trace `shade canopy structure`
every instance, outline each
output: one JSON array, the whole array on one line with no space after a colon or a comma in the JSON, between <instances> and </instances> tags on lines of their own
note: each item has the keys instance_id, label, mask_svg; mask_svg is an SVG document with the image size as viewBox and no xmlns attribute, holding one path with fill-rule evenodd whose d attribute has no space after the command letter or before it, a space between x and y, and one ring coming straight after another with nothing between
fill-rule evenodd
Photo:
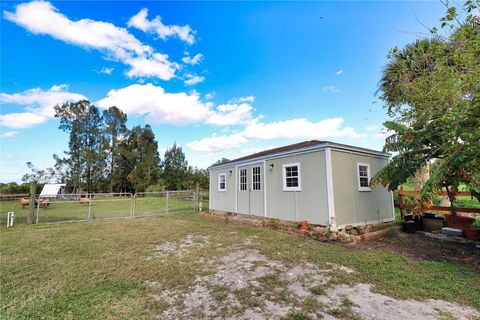
<instances>
[{"instance_id":1,"label":"shade canopy structure","mask_svg":"<svg viewBox=\"0 0 480 320\"><path fill-rule=\"evenodd\" d=\"M65 184L45 184L39 196L41 199L41 197L48 198L53 198L57 196L61 189L61 187L65 187L67 185Z\"/></svg>"}]
</instances>

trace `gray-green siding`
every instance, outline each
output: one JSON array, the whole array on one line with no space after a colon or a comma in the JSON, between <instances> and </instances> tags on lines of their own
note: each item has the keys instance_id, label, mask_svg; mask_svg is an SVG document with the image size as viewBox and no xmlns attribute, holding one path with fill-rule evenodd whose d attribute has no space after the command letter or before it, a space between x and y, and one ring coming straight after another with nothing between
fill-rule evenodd
<instances>
[{"instance_id":1,"label":"gray-green siding","mask_svg":"<svg viewBox=\"0 0 480 320\"><path fill-rule=\"evenodd\" d=\"M210 209L228 212L233 212L292 221L306 220L313 224L330 225L328 199L327 174L325 150L316 150L311 152L301 153L238 165L234 163L221 168L210 168ZM393 215L392 196L385 188L378 186L367 192L358 190L358 182L357 163L366 163L370 165L371 176L375 175L389 160L378 156L338 150L331 148L331 165L333 181L333 208L337 225L372 223L379 221L391 219ZM283 164L300 163L301 191L283 191ZM251 191L251 179L252 167L261 166L261 191ZM248 171L248 191L239 191L239 171L245 167ZM218 176L222 173L226 174L226 191L218 191Z\"/></svg>"},{"instance_id":2,"label":"gray-green siding","mask_svg":"<svg viewBox=\"0 0 480 320\"><path fill-rule=\"evenodd\" d=\"M357 163L361 163L370 164L371 178L382 168L388 163L388 159L344 151L332 149L332 167L334 196L335 214L337 225L373 223L387 220L393 218L392 195L386 188L379 186L373 187L371 191L359 191L358 182Z\"/></svg>"},{"instance_id":3,"label":"gray-green siding","mask_svg":"<svg viewBox=\"0 0 480 320\"><path fill-rule=\"evenodd\" d=\"M299 221L306 220L314 224L319 224L326 225L328 222L328 212L326 182L326 177L325 158L324 151L317 151L315 152L307 153L269 160L266 161L267 173L267 216L269 217L292 221ZM301 187L301 191L283 191L283 184L282 165L296 162L300 163ZM274 165L273 169L269 170L272 163Z\"/></svg>"}]
</instances>

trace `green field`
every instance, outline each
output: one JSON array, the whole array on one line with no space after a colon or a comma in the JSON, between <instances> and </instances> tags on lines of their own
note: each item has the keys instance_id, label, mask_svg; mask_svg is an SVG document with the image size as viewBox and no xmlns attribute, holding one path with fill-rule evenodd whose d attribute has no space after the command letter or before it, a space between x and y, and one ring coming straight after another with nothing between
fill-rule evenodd
<instances>
[{"instance_id":1,"label":"green field","mask_svg":"<svg viewBox=\"0 0 480 320\"><path fill-rule=\"evenodd\" d=\"M70 221L80 221L89 219L89 208L90 210L90 219L103 219L126 218L130 217L133 211L134 217L139 217L158 214L165 214L189 211L193 211L193 201L189 199L168 198L168 211L167 208L167 200L163 197L147 196L142 198L136 198L134 202L129 197L100 198L91 202L90 209L88 204L82 204L78 201L59 201L53 202L46 208L39 208L39 223L50 223ZM28 208L23 209L18 201L0 201L0 222L5 226L7 213L11 211L15 212L15 224L22 224L27 222ZM36 220L37 209L35 209L35 218ZM208 207L204 203L204 208Z\"/></svg>"},{"instance_id":2,"label":"green field","mask_svg":"<svg viewBox=\"0 0 480 320\"><path fill-rule=\"evenodd\" d=\"M329 273L332 277L324 287L312 290L312 296L302 302L288 294L284 280L273 276L260 278L255 287L230 291L239 302L238 309L231 310L224 300L229 287L210 284L210 292L222 308L215 311L219 318L238 315L245 310L258 306L262 299L274 299L280 303L296 304L299 312L323 309L340 318L355 318L348 307L351 303L345 303L345 309L331 309L315 302L314 297L323 295L330 288L341 284L354 285L360 283L369 283L375 285L375 291L396 299L413 299L417 301L440 299L480 309L480 277L474 260L468 265L433 261L375 247L365 249L309 240L303 237L272 230L229 223L222 219L207 217L191 212L136 219L45 225L17 225L13 228L0 227L1 319L147 319L156 317L167 309L168 303L160 298L163 291L188 292L197 277L209 275L222 264L221 259L232 252L250 250L287 266L303 266L310 264L322 269L332 268L331 263L354 269L354 273L338 272ZM155 256L156 248L161 244L178 248L163 257ZM193 237L193 245L189 247L185 244L189 236ZM178 308L188 308L188 304L178 300ZM251 290L257 290L259 296L252 296ZM411 250L416 250L417 245L411 245ZM418 249L425 251L438 249Z\"/></svg>"}]
</instances>

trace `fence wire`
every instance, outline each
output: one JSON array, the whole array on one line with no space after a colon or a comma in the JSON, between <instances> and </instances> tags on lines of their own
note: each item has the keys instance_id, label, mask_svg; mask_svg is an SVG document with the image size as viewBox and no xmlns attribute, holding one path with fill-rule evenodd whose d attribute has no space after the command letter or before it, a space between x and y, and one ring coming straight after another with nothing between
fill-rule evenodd
<instances>
[{"instance_id":1,"label":"fence wire","mask_svg":"<svg viewBox=\"0 0 480 320\"><path fill-rule=\"evenodd\" d=\"M129 193L95 193L79 195L80 194L62 194L54 198L41 198L36 200L36 223L57 223L113 219L135 218L156 215L162 215L203 210L208 210L208 193L191 190L185 190L183 191L145 192L133 194Z\"/></svg>"}]
</instances>

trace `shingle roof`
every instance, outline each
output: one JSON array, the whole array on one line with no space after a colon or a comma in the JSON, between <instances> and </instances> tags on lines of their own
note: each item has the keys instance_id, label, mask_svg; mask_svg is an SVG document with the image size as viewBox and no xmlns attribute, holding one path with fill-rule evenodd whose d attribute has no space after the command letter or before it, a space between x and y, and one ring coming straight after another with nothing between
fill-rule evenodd
<instances>
[{"instance_id":1,"label":"shingle roof","mask_svg":"<svg viewBox=\"0 0 480 320\"><path fill-rule=\"evenodd\" d=\"M274 154L283 152L302 148L320 144L326 143L326 141L312 140L308 141L306 141L294 144L289 145L268 150L263 151L246 156L231 160L220 164L215 165L211 166L214 167L218 165L224 165L230 163L256 158L262 156Z\"/></svg>"}]
</instances>

